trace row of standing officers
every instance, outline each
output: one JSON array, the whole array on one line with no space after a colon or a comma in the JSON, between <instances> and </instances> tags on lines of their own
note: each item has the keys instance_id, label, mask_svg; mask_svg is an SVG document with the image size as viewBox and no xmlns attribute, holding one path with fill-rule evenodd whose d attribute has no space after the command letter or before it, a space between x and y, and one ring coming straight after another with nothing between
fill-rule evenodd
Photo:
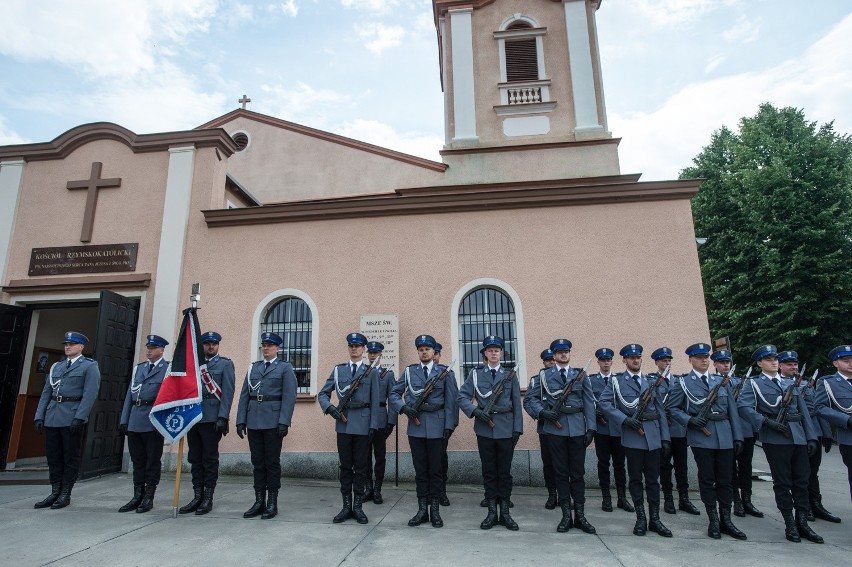
<instances>
[{"instance_id":1,"label":"row of standing officers","mask_svg":"<svg viewBox=\"0 0 852 567\"><path fill-rule=\"evenodd\" d=\"M440 505L446 506L447 442L458 424L459 409L473 421L481 463L487 513L480 527L487 530L498 524L515 531L519 527L511 516L512 456L523 429L522 409L536 419L548 496L544 507L563 511L556 531L596 532L585 516L585 449L595 441L603 511L612 511L609 466L614 470L618 508L637 514L633 533L643 535L649 530L670 538L672 533L660 520L661 486L665 512L676 513L672 488L677 487L679 510L700 515L688 498L687 447L691 449L698 469L699 491L708 516L708 536L747 539L731 520L731 515L763 517L751 499L751 460L756 439L760 439L772 472L776 503L784 519L787 540L823 541L807 523L815 518L840 522L822 506L818 476L821 446L828 453L836 437L845 464L852 470L852 346L839 346L829 353L837 374L795 385L798 369L797 353L765 345L752 353L761 375L739 378L730 373L730 353L698 342L685 350L693 369L686 375L672 376L667 371L674 354L664 346L651 354L659 369L650 375L641 373L643 346L631 343L620 350L626 370L612 373L613 350L604 347L596 352L600 372L591 375L570 366L571 341L559 339L541 354L544 368L530 379L528 391L521 402L520 382L512 366L502 363L504 340L490 335L482 343L483 364L472 370L459 389L452 369L440 363L440 345L428 334L415 339L419 362L406 367L399 379L380 365L382 345L354 332L346 337L349 361L335 367L317 397L323 412L335 420L343 507L333 520L369 522L361 504L368 499L381 504L387 440L401 414L408 417L407 431L415 472L418 508L408 525L428 523L441 528ZM292 366L276 357L283 341L276 333L264 333L261 338L263 359L253 363L241 388L236 421L237 435L249 438L256 499L244 517L276 517L281 474L280 453L291 424L297 384ZM36 414L35 428L44 432L52 491L36 508L67 507L79 470L82 433L99 388L98 364L81 354L88 338L71 330L64 335L65 359L50 368ZM169 364L162 356L168 341L156 335L146 337L146 361L136 366L120 420L133 464L134 495L121 511L150 511L160 475L163 442L147 418ZM219 466L218 443L227 432L235 387L233 362L218 353L221 335L209 331L202 336L208 370L223 392L220 397L204 393L202 420L188 434L194 498L180 512L203 515L211 510Z\"/></svg>"}]
</instances>

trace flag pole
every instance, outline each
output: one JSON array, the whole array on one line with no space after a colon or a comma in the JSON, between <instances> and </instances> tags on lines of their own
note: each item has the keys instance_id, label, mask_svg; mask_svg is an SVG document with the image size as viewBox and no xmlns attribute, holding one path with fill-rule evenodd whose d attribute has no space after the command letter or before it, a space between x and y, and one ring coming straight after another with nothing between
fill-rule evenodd
<instances>
[{"instance_id":1,"label":"flag pole","mask_svg":"<svg viewBox=\"0 0 852 567\"><path fill-rule=\"evenodd\" d=\"M184 442L185 438L183 436L179 442L177 459L175 483L173 503L173 518L178 518L178 509L180 490L181 477Z\"/></svg>"}]
</instances>

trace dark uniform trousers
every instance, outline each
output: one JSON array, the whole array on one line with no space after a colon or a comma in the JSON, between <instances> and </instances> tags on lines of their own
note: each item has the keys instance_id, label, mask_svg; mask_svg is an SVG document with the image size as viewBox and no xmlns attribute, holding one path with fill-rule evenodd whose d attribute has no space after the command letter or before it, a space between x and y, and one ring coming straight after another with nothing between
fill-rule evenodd
<instances>
[{"instance_id":1,"label":"dark uniform trousers","mask_svg":"<svg viewBox=\"0 0 852 567\"><path fill-rule=\"evenodd\" d=\"M204 487L215 488L218 479L219 461L219 452L218 445L223 435L215 430L215 422L201 422L191 428L187 434L188 450L187 459L192 466L191 470L193 487L198 488Z\"/></svg>"},{"instance_id":2,"label":"dark uniform trousers","mask_svg":"<svg viewBox=\"0 0 852 567\"><path fill-rule=\"evenodd\" d=\"M344 496L352 494L353 486L356 494L363 494L369 463L369 453L370 443L368 435L357 435L337 432L337 446L340 463L340 480L341 492ZM378 436L378 433L374 437Z\"/></svg>"},{"instance_id":3,"label":"dark uniform trousers","mask_svg":"<svg viewBox=\"0 0 852 567\"><path fill-rule=\"evenodd\" d=\"M477 435L477 445L481 461L483 480L485 491L485 498L493 500L498 498L507 502L511 496L513 481L511 473L511 467L514 450L514 442L512 438L493 439Z\"/></svg>"},{"instance_id":4,"label":"dark uniform trousers","mask_svg":"<svg viewBox=\"0 0 852 567\"><path fill-rule=\"evenodd\" d=\"M432 439L409 436L409 441L415 473L416 492L418 498L440 498L444 490L443 475L441 463L443 442L443 438Z\"/></svg>"},{"instance_id":5,"label":"dark uniform trousers","mask_svg":"<svg viewBox=\"0 0 852 567\"><path fill-rule=\"evenodd\" d=\"M752 464L756 437L749 437L744 439L742 452L734 458L733 465L732 487L743 491L750 494L752 490Z\"/></svg>"},{"instance_id":6,"label":"dark uniform trousers","mask_svg":"<svg viewBox=\"0 0 852 567\"><path fill-rule=\"evenodd\" d=\"M807 486L810 473L810 469L806 446L789 444L771 444L763 442L763 449L768 462L773 479L773 486L777 506L779 510L783 511L795 509L805 513L808 509L809 505Z\"/></svg>"},{"instance_id":7,"label":"dark uniform trousers","mask_svg":"<svg viewBox=\"0 0 852 567\"><path fill-rule=\"evenodd\" d=\"M442 439L441 467L442 483L443 488L442 492L446 491L446 486L448 478L448 450L449 438L445 440Z\"/></svg>"},{"instance_id":8,"label":"dark uniform trousers","mask_svg":"<svg viewBox=\"0 0 852 567\"><path fill-rule=\"evenodd\" d=\"M568 502L569 494L572 501L577 504L585 504L585 484L584 480L585 468L585 449L583 436L567 436L547 435L547 441L552 459L558 496L560 503Z\"/></svg>"},{"instance_id":9,"label":"dark uniform trousers","mask_svg":"<svg viewBox=\"0 0 852 567\"><path fill-rule=\"evenodd\" d=\"M133 481L135 485L144 484L151 486L158 485L161 473L161 461L164 448L163 436L158 431L138 432L127 432L128 449L133 466Z\"/></svg>"},{"instance_id":10,"label":"dark uniform trousers","mask_svg":"<svg viewBox=\"0 0 852 567\"><path fill-rule=\"evenodd\" d=\"M625 453L619 436L612 436L595 432L594 436L599 484L602 489L610 489L610 476L609 467L610 459L612 462L616 487L626 486L627 482L626 478L625 457Z\"/></svg>"},{"instance_id":11,"label":"dark uniform trousers","mask_svg":"<svg viewBox=\"0 0 852 567\"><path fill-rule=\"evenodd\" d=\"M822 451L820 446L809 459L810 474L809 475L808 490L809 496L811 500L819 499L821 495L818 474L822 459Z\"/></svg>"},{"instance_id":12,"label":"dark uniform trousers","mask_svg":"<svg viewBox=\"0 0 852 567\"><path fill-rule=\"evenodd\" d=\"M386 445L387 441L383 430L379 428L376 432L372 440L368 445L367 451L366 476L367 481L371 484L375 473L375 481L380 484L383 483L386 469ZM374 457L374 466L371 466Z\"/></svg>"},{"instance_id":13,"label":"dark uniform trousers","mask_svg":"<svg viewBox=\"0 0 852 567\"><path fill-rule=\"evenodd\" d=\"M661 458L661 449L647 450L624 447L629 482L628 486L631 497L634 502L643 502L643 496L647 496L648 506L659 507L660 499L660 485L659 481ZM643 495L643 475L644 477L644 489L645 495Z\"/></svg>"},{"instance_id":14,"label":"dark uniform trousers","mask_svg":"<svg viewBox=\"0 0 852 567\"><path fill-rule=\"evenodd\" d=\"M248 429L247 433L253 468L254 487L255 491L264 490L279 490L281 486L281 470L280 457L284 439L278 435L276 427L269 429Z\"/></svg>"},{"instance_id":15,"label":"dark uniform trousers","mask_svg":"<svg viewBox=\"0 0 852 567\"><path fill-rule=\"evenodd\" d=\"M76 434L71 433L70 427L44 427L45 447L49 470L49 476L51 484L61 483L65 486L73 485L76 481L79 474L81 459L83 428Z\"/></svg>"},{"instance_id":16,"label":"dark uniform trousers","mask_svg":"<svg viewBox=\"0 0 852 567\"><path fill-rule=\"evenodd\" d=\"M688 447L686 437L672 437L670 441L671 445L671 454L666 458L662 458L660 468L660 482L664 492L671 492L673 488L672 477L672 470L674 474L676 486L678 492L684 492L688 491Z\"/></svg>"},{"instance_id":17,"label":"dark uniform trousers","mask_svg":"<svg viewBox=\"0 0 852 567\"><path fill-rule=\"evenodd\" d=\"M693 447L692 451L698 470L698 481L701 500L707 506L715 506L717 502L724 508L730 508L733 500L733 490L731 485L733 473L733 449L714 449Z\"/></svg>"},{"instance_id":18,"label":"dark uniform trousers","mask_svg":"<svg viewBox=\"0 0 852 567\"><path fill-rule=\"evenodd\" d=\"M548 490L556 490L556 483L552 457L550 448L547 442L547 435L543 433L539 433L538 435L540 442L540 449L543 469L543 473L545 485Z\"/></svg>"},{"instance_id":19,"label":"dark uniform trousers","mask_svg":"<svg viewBox=\"0 0 852 567\"><path fill-rule=\"evenodd\" d=\"M852 495L852 445L839 445L839 451L841 455L843 462L847 469L848 474L848 478L850 489L850 495Z\"/></svg>"}]
</instances>

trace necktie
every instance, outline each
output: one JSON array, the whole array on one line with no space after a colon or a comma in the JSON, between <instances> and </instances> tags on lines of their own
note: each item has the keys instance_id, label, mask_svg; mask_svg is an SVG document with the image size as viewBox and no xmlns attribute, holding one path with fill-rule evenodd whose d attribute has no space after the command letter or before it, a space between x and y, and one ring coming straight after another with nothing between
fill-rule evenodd
<instances>
[{"instance_id":1,"label":"necktie","mask_svg":"<svg viewBox=\"0 0 852 567\"><path fill-rule=\"evenodd\" d=\"M636 374L638 375L633 375L632 377L637 387L637 389L641 390L640 375Z\"/></svg>"},{"instance_id":2,"label":"necktie","mask_svg":"<svg viewBox=\"0 0 852 567\"><path fill-rule=\"evenodd\" d=\"M495 369L491 369L491 373L492 381L495 381L496 379L496 371Z\"/></svg>"},{"instance_id":3,"label":"necktie","mask_svg":"<svg viewBox=\"0 0 852 567\"><path fill-rule=\"evenodd\" d=\"M561 370L560 368L560 375L564 385L567 381L566 369L562 368Z\"/></svg>"},{"instance_id":4,"label":"necktie","mask_svg":"<svg viewBox=\"0 0 852 567\"><path fill-rule=\"evenodd\" d=\"M709 389L709 383L708 378L706 375L702 375L701 377L706 387L707 386Z\"/></svg>"},{"instance_id":5,"label":"necktie","mask_svg":"<svg viewBox=\"0 0 852 567\"><path fill-rule=\"evenodd\" d=\"M154 371L155 366L153 362L149 362L149 366L148 371L150 373Z\"/></svg>"},{"instance_id":6,"label":"necktie","mask_svg":"<svg viewBox=\"0 0 852 567\"><path fill-rule=\"evenodd\" d=\"M606 386L608 385L608 381L609 377L607 376L603 376L604 385Z\"/></svg>"},{"instance_id":7,"label":"necktie","mask_svg":"<svg viewBox=\"0 0 852 567\"><path fill-rule=\"evenodd\" d=\"M423 366L423 371L426 378L428 379L429 375L429 373L428 366Z\"/></svg>"},{"instance_id":8,"label":"necktie","mask_svg":"<svg viewBox=\"0 0 852 567\"><path fill-rule=\"evenodd\" d=\"M270 366L270 361L266 361L264 367L264 371L268 370Z\"/></svg>"},{"instance_id":9,"label":"necktie","mask_svg":"<svg viewBox=\"0 0 852 567\"><path fill-rule=\"evenodd\" d=\"M66 362L66 369L70 368L71 362L71 361L69 358Z\"/></svg>"},{"instance_id":10,"label":"necktie","mask_svg":"<svg viewBox=\"0 0 852 567\"><path fill-rule=\"evenodd\" d=\"M357 371L357 364L352 364L351 370L353 379L355 378Z\"/></svg>"}]
</instances>

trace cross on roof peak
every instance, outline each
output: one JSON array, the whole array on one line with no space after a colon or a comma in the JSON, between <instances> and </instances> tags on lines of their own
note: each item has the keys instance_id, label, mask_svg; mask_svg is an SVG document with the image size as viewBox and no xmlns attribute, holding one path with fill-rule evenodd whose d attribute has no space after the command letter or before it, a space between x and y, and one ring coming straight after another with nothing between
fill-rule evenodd
<instances>
[{"instance_id":1,"label":"cross on roof peak","mask_svg":"<svg viewBox=\"0 0 852 567\"><path fill-rule=\"evenodd\" d=\"M251 99L246 96L246 94L243 94L242 98L241 98L237 101L242 105L242 109L246 109L247 105L247 103L251 103Z\"/></svg>"}]
</instances>

